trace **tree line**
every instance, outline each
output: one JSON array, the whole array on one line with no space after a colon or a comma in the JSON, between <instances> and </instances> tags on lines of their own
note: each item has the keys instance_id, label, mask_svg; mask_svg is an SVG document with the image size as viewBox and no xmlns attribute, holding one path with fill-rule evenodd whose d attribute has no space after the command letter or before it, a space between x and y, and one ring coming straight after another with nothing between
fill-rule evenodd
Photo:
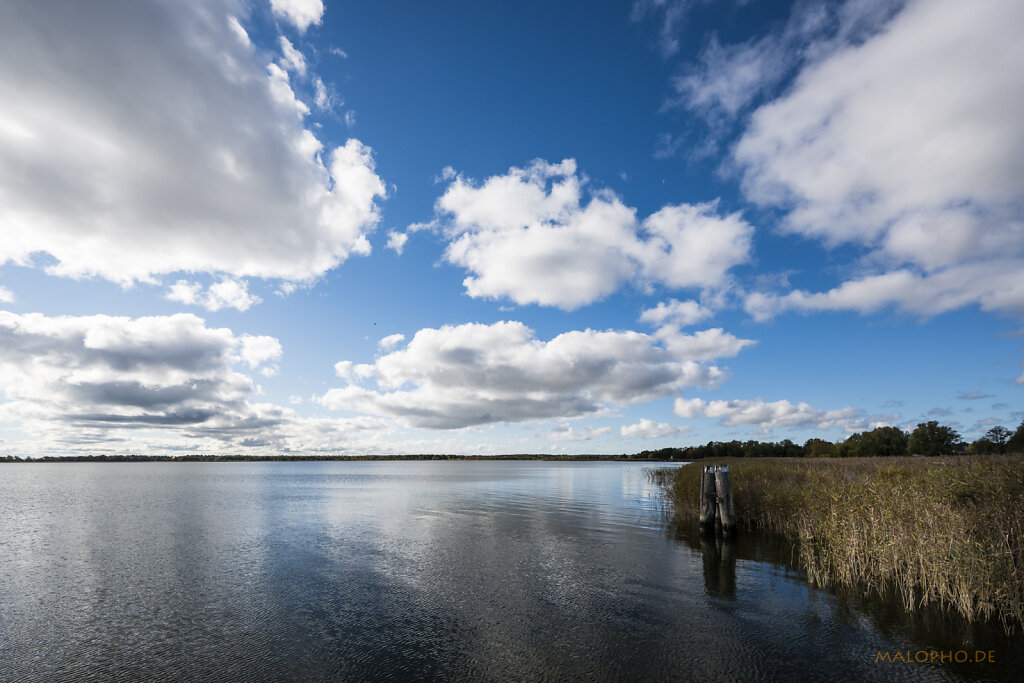
<instances>
[{"instance_id":1,"label":"tree line","mask_svg":"<svg viewBox=\"0 0 1024 683\"><path fill-rule=\"evenodd\" d=\"M843 457L928 456L978 454L1024 453L1024 422L1013 432L1003 426L994 426L975 442L967 443L954 428L932 421L919 423L910 433L897 427L885 426L852 434L845 441L833 442L818 438L810 438L802 445L787 439L779 442L745 441L734 440L727 442L713 441L703 445L642 451L631 457L638 459L687 461L706 458L739 457Z\"/></svg>"}]
</instances>

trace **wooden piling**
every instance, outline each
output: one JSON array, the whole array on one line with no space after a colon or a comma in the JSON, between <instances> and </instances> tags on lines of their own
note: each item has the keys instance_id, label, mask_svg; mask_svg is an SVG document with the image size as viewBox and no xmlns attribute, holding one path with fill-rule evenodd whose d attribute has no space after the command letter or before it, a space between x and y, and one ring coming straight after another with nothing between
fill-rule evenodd
<instances>
[{"instance_id":1,"label":"wooden piling","mask_svg":"<svg viewBox=\"0 0 1024 683\"><path fill-rule=\"evenodd\" d=\"M715 477L718 506L716 524L716 529L720 528L724 535L732 535L735 531L735 515L728 466L717 466L715 470Z\"/></svg>"},{"instance_id":2,"label":"wooden piling","mask_svg":"<svg viewBox=\"0 0 1024 683\"><path fill-rule=\"evenodd\" d=\"M713 466L705 466L703 470L701 481L701 498L699 514L699 521L700 529L705 532L709 531L714 528L717 515L716 514L717 502L715 474Z\"/></svg>"},{"instance_id":3,"label":"wooden piling","mask_svg":"<svg viewBox=\"0 0 1024 683\"><path fill-rule=\"evenodd\" d=\"M727 536L734 534L735 530L735 513L731 490L728 466L705 466L702 473L701 484L700 507L698 517L700 529L705 533L715 532Z\"/></svg>"}]
</instances>

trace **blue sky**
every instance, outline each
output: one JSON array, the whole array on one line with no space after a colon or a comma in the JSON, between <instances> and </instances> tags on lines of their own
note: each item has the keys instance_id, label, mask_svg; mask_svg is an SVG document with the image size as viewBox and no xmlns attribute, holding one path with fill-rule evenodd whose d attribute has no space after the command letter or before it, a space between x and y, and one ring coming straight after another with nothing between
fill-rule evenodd
<instances>
[{"instance_id":1,"label":"blue sky","mask_svg":"<svg viewBox=\"0 0 1024 683\"><path fill-rule=\"evenodd\" d=\"M687 0L540 3L263 1L34 3L17 0L0 11L0 453L22 455L121 452L496 453L519 452L617 453L727 439L842 439L852 431L938 419L973 440L995 423L1014 428L1024 418L1021 319L1024 314L1024 82L1024 8L1012 0L794 2Z\"/></svg>"}]
</instances>

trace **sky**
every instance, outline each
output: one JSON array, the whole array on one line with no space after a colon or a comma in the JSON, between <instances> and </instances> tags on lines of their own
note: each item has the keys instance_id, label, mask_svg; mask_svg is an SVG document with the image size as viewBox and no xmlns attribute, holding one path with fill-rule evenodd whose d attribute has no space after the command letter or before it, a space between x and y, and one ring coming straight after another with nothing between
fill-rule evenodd
<instances>
[{"instance_id":1,"label":"sky","mask_svg":"<svg viewBox=\"0 0 1024 683\"><path fill-rule=\"evenodd\" d=\"M972 441L996 424L1013 428L1024 419L1024 4L1016 0L849 0L842 2L739 0L532 1L140 0L136 2L7 0L0 13L0 455L35 456L116 453L622 453L723 440L842 439L859 430L939 420Z\"/></svg>"}]
</instances>

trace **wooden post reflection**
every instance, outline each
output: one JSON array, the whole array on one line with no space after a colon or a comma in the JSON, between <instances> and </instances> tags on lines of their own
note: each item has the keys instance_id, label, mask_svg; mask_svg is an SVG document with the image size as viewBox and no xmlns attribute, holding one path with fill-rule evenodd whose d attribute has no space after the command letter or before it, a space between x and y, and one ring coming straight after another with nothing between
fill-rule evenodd
<instances>
[{"instance_id":1,"label":"wooden post reflection","mask_svg":"<svg viewBox=\"0 0 1024 683\"><path fill-rule=\"evenodd\" d=\"M705 536L701 536L701 546L705 586L705 590L708 595L719 597L734 598L736 587L736 563L735 540L718 536Z\"/></svg>"}]
</instances>

